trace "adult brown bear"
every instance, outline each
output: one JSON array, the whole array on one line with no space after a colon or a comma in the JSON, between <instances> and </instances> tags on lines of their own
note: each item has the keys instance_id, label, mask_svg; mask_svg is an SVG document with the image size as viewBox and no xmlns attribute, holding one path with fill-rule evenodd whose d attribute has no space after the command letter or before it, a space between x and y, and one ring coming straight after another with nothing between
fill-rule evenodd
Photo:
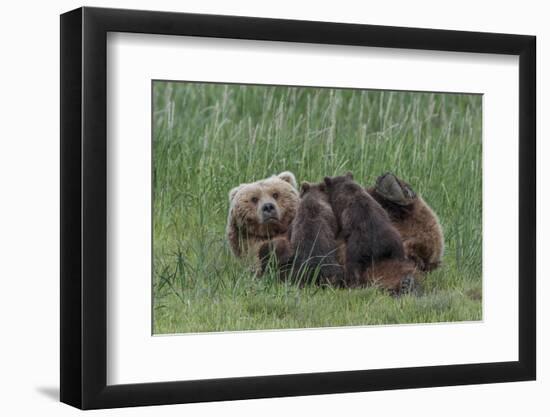
<instances>
[{"instance_id":1,"label":"adult brown bear","mask_svg":"<svg viewBox=\"0 0 550 417\"><path fill-rule=\"evenodd\" d=\"M240 258L244 258L258 267L258 252L262 244L277 237L286 235L291 223L295 216L299 203L299 196L294 175L290 172L284 172L268 178L254 182L241 184L230 191L229 196L229 208L226 233L229 244L234 255Z\"/></svg>"}]
</instances>

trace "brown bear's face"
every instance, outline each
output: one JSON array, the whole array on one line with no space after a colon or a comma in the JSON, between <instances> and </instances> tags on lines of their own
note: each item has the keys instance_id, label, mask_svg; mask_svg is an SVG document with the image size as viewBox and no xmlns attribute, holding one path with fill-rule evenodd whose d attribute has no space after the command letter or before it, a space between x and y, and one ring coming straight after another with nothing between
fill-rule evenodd
<instances>
[{"instance_id":1,"label":"brown bear's face","mask_svg":"<svg viewBox=\"0 0 550 417\"><path fill-rule=\"evenodd\" d=\"M282 174L255 183L243 184L233 190L230 195L231 205L231 215L237 227L247 234L260 237L272 236L286 231L295 214L299 199L298 192L291 181L287 181Z\"/></svg>"}]
</instances>

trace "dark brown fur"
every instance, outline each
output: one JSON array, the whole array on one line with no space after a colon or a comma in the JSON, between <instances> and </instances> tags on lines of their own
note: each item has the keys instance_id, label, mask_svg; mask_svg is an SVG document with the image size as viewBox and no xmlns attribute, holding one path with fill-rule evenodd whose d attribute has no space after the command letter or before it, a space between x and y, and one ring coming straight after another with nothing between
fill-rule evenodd
<instances>
[{"instance_id":1,"label":"dark brown fur","mask_svg":"<svg viewBox=\"0 0 550 417\"><path fill-rule=\"evenodd\" d=\"M374 286L384 289L395 295L405 294L415 290L422 277L412 260L404 259L384 259L373 263L361 276L357 285L361 287ZM346 253L346 243L340 240L338 250L338 261L341 265L345 265Z\"/></svg>"},{"instance_id":2,"label":"dark brown fur","mask_svg":"<svg viewBox=\"0 0 550 417\"><path fill-rule=\"evenodd\" d=\"M260 256L264 255L262 264L265 268L266 251L273 253L284 277L301 283L314 282L322 284L327 283L338 285L342 282L343 269L338 262L337 255L336 235L338 230L337 223L326 193L324 183L318 184L303 183L301 188L300 203L286 239L282 238L277 239L262 247Z\"/></svg>"},{"instance_id":3,"label":"dark brown fur","mask_svg":"<svg viewBox=\"0 0 550 417\"><path fill-rule=\"evenodd\" d=\"M280 276L283 280L287 280L288 273L293 262L294 252L289 239L289 233L286 235L277 237L263 243L260 248L258 254L261 265L261 269L260 273L264 273L272 261L275 262L275 266L279 270Z\"/></svg>"},{"instance_id":4,"label":"dark brown fur","mask_svg":"<svg viewBox=\"0 0 550 417\"><path fill-rule=\"evenodd\" d=\"M388 214L393 224L400 234L402 238L406 256L415 262L417 268L422 271L430 271L440 266L444 248L444 241L442 229L436 215L420 196L413 191L409 184L390 173L386 173L378 178L375 186L368 189L368 193L383 207Z\"/></svg>"},{"instance_id":5,"label":"dark brown fur","mask_svg":"<svg viewBox=\"0 0 550 417\"><path fill-rule=\"evenodd\" d=\"M318 282L336 284L341 281L343 269L338 263L336 256L337 249L336 240L336 235L338 231L337 222L331 206L329 202L324 183L318 184L303 183L301 191L301 201L295 218L291 226L290 241L295 253L293 263L294 275L298 274L299 280L303 275L308 281L318 275Z\"/></svg>"},{"instance_id":6,"label":"dark brown fur","mask_svg":"<svg viewBox=\"0 0 550 417\"><path fill-rule=\"evenodd\" d=\"M365 271L377 262L387 259L405 260L405 253L401 237L391 222L389 216L376 200L372 197L358 184L354 181L352 174L348 173L347 175L338 177L325 177L325 182L331 205L339 226L339 237L345 240L346 244L345 258L346 284L350 286L358 286L362 284Z\"/></svg>"},{"instance_id":7,"label":"dark brown fur","mask_svg":"<svg viewBox=\"0 0 550 417\"><path fill-rule=\"evenodd\" d=\"M387 290L396 295L400 295L408 293L414 290L418 277L417 270L414 262L409 260L389 259L385 259L376 262L363 274L362 278L366 284L378 286L383 289Z\"/></svg>"}]
</instances>

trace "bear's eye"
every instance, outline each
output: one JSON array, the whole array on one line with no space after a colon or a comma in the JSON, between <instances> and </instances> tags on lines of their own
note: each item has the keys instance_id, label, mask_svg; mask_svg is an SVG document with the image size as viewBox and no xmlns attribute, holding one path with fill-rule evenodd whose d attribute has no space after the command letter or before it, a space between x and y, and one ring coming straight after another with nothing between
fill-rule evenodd
<instances>
[{"instance_id":1,"label":"bear's eye","mask_svg":"<svg viewBox=\"0 0 550 417\"><path fill-rule=\"evenodd\" d=\"M272 195L274 199L276 199L280 196L279 195L278 193L273 193L273 195Z\"/></svg>"},{"instance_id":2,"label":"bear's eye","mask_svg":"<svg viewBox=\"0 0 550 417\"><path fill-rule=\"evenodd\" d=\"M252 197L251 200L255 205L258 201L258 198L256 197Z\"/></svg>"}]
</instances>

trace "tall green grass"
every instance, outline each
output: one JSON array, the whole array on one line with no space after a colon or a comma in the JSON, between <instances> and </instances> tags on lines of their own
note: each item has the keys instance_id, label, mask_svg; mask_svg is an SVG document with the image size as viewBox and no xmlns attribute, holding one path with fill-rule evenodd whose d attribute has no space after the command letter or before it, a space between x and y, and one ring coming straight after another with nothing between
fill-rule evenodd
<instances>
[{"instance_id":1,"label":"tall green grass","mask_svg":"<svg viewBox=\"0 0 550 417\"><path fill-rule=\"evenodd\" d=\"M467 95L333 89L157 82L153 86L153 283L154 333L169 333L380 324L481 320L482 177L481 96ZM394 298L374 288L352 290L297 286L280 282L270 274L261 279L255 278L249 267L233 258L225 239L229 189L241 183L254 181L285 170L293 171L299 181L320 181L324 176L353 171L356 180L371 185L378 175L390 170L407 180L438 214L445 232L446 251L443 266L426 277L421 295Z\"/></svg>"}]
</instances>

